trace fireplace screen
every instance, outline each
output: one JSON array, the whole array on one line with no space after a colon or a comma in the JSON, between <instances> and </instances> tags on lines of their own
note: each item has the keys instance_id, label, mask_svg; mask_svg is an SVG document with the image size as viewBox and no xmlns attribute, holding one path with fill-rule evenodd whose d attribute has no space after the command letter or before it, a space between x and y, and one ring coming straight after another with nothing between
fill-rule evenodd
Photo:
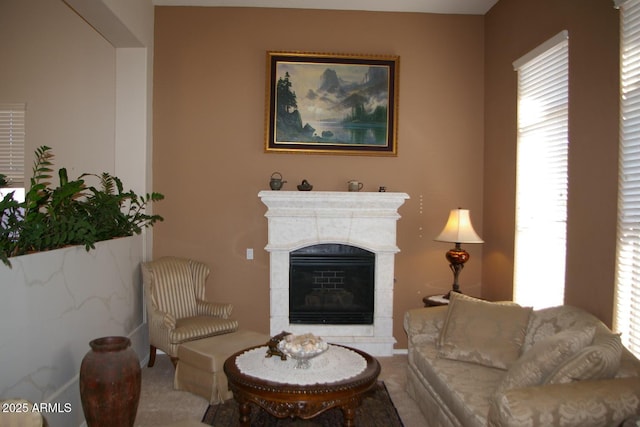
<instances>
[{"instance_id":1,"label":"fireplace screen","mask_svg":"<svg viewBox=\"0 0 640 427\"><path fill-rule=\"evenodd\" d=\"M375 280L375 254L357 247L338 244L320 244L306 247L290 253L289 321L293 324L373 324Z\"/></svg>"}]
</instances>

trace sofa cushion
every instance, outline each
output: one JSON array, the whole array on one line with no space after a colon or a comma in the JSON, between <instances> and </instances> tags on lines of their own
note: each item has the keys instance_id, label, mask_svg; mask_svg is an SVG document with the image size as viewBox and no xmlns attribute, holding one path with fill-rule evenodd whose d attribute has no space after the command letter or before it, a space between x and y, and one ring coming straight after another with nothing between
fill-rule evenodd
<instances>
[{"instance_id":1,"label":"sofa cushion","mask_svg":"<svg viewBox=\"0 0 640 427\"><path fill-rule=\"evenodd\" d=\"M579 351L591 343L595 333L595 328L591 326L565 330L543 340L537 343L521 356L509 369L497 389L497 393L502 393L508 390L539 385L543 384L554 370Z\"/></svg>"},{"instance_id":2,"label":"sofa cushion","mask_svg":"<svg viewBox=\"0 0 640 427\"><path fill-rule=\"evenodd\" d=\"M529 326L522 349L523 354L527 352L536 343L567 329L580 326L595 326L597 332L601 331L605 332L610 330L597 318L591 314L583 310L576 307L565 305L536 310L532 312Z\"/></svg>"},{"instance_id":3,"label":"sofa cushion","mask_svg":"<svg viewBox=\"0 0 640 427\"><path fill-rule=\"evenodd\" d=\"M551 384L535 387L528 387L510 390L497 396L492 402L488 415L488 427L538 426L571 427L606 427L621 426L622 422L633 414L640 414L640 381L630 378L617 380L582 381L565 384Z\"/></svg>"},{"instance_id":4,"label":"sofa cushion","mask_svg":"<svg viewBox=\"0 0 640 427\"><path fill-rule=\"evenodd\" d=\"M640 360L633 355L627 348L623 348L620 362L620 366L614 378L621 378L640 377Z\"/></svg>"},{"instance_id":5,"label":"sofa cushion","mask_svg":"<svg viewBox=\"0 0 640 427\"><path fill-rule=\"evenodd\" d=\"M175 329L169 331L169 343L174 344L179 344L197 339L201 339L217 335L226 334L238 330L238 320L217 318L208 316L195 316L177 320Z\"/></svg>"},{"instance_id":6,"label":"sofa cushion","mask_svg":"<svg viewBox=\"0 0 640 427\"><path fill-rule=\"evenodd\" d=\"M623 347L620 338L620 334L604 333L600 333L595 335L592 345L590 345L581 350L558 367L549 377L546 382L549 383L566 383L579 380L598 379L606 379L613 378L619 369L622 351Z\"/></svg>"},{"instance_id":7,"label":"sofa cushion","mask_svg":"<svg viewBox=\"0 0 640 427\"><path fill-rule=\"evenodd\" d=\"M520 349L524 339L532 309L513 304L494 303L465 296L460 294L452 293L447 315L439 340L439 357L456 360L476 363L486 366L502 369L506 369L520 357Z\"/></svg>"}]
</instances>

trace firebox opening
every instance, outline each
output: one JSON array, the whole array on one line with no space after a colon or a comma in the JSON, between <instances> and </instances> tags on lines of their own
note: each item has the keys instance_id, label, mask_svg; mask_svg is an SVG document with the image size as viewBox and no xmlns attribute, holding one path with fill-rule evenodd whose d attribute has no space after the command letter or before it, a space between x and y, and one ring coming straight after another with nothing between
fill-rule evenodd
<instances>
[{"instance_id":1,"label":"firebox opening","mask_svg":"<svg viewBox=\"0 0 640 427\"><path fill-rule=\"evenodd\" d=\"M373 324L375 281L375 253L353 246L338 244L318 244L299 249L290 253L289 320L291 324Z\"/></svg>"}]
</instances>

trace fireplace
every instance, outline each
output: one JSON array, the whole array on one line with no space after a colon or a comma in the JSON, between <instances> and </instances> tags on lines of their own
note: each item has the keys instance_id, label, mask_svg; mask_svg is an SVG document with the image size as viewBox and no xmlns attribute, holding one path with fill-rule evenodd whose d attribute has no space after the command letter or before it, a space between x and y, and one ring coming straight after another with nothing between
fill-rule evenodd
<instances>
[{"instance_id":1,"label":"fireplace","mask_svg":"<svg viewBox=\"0 0 640 427\"><path fill-rule=\"evenodd\" d=\"M375 265L375 253L351 245L334 244L319 244L302 248L290 253L289 294L289 321L293 324L373 324L375 283L374 271Z\"/></svg>"},{"instance_id":2,"label":"fireplace","mask_svg":"<svg viewBox=\"0 0 640 427\"><path fill-rule=\"evenodd\" d=\"M398 209L409 197L406 193L380 192L261 191L258 196L267 207L266 217L268 221L268 242L265 248L270 253L270 334L275 335L283 331L299 334L310 333L321 336L329 342L358 348L375 356L392 356L395 342L393 335L393 303L395 255L399 250L396 243L396 226L399 218ZM370 254L371 267L366 267L367 274L373 273L373 313L364 315L364 310L358 310L357 316L367 316L366 320L335 320L339 317L346 317L345 307L353 308L356 290L355 284L349 289L337 284L334 291L328 290L328 286L304 297L305 319L300 320L290 314L291 278L295 275L313 275L313 271L292 270L291 261L297 262L296 257L313 259L311 252L318 250L335 249L337 244L341 251ZM324 296L325 308L341 308L332 312L332 320L326 322L308 319L311 304L319 305L323 300ZM300 297L293 296L294 300L300 302ZM354 272L347 271L345 276ZM306 288L313 287L307 283Z\"/></svg>"}]
</instances>

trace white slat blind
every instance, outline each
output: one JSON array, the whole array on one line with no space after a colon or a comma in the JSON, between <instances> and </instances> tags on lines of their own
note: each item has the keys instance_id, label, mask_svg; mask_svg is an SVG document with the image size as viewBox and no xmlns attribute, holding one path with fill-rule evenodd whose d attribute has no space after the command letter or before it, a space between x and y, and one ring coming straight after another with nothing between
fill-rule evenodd
<instances>
[{"instance_id":1,"label":"white slat blind","mask_svg":"<svg viewBox=\"0 0 640 427\"><path fill-rule=\"evenodd\" d=\"M0 104L0 172L9 178L12 187L24 187L24 152L25 130L25 117L26 109L25 104Z\"/></svg>"},{"instance_id":2,"label":"white slat blind","mask_svg":"<svg viewBox=\"0 0 640 427\"><path fill-rule=\"evenodd\" d=\"M616 298L614 324L614 329L622 333L622 341L636 356L640 357L640 0L630 0L621 5L621 121L620 126L618 226L616 286Z\"/></svg>"},{"instance_id":3,"label":"white slat blind","mask_svg":"<svg viewBox=\"0 0 640 427\"><path fill-rule=\"evenodd\" d=\"M564 31L513 63L518 75L518 129L517 152L516 223L514 273L514 300L520 304L541 308L562 304L564 300L568 171L568 33Z\"/></svg>"}]
</instances>

